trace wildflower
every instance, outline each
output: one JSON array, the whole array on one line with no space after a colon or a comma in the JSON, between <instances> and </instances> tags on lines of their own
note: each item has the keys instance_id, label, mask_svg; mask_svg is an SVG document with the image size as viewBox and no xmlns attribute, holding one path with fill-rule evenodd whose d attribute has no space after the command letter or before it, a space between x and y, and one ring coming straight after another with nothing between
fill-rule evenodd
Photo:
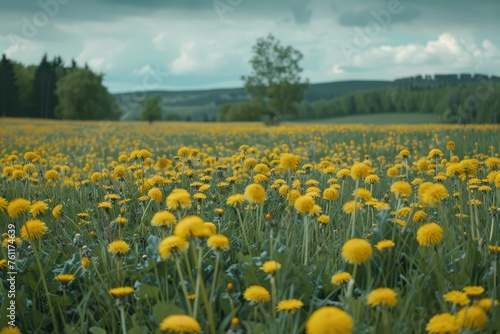
<instances>
[{"instance_id":1,"label":"wildflower","mask_svg":"<svg viewBox=\"0 0 500 334\"><path fill-rule=\"evenodd\" d=\"M350 273L346 272L341 272L334 274L331 278L331 282L336 285L340 285L348 282L352 277Z\"/></svg>"},{"instance_id":2,"label":"wildflower","mask_svg":"<svg viewBox=\"0 0 500 334\"><path fill-rule=\"evenodd\" d=\"M484 310L480 307L476 305L472 305L463 308L458 312L456 316L458 324L465 329L469 330L478 329L483 329L488 322L488 318Z\"/></svg>"},{"instance_id":3,"label":"wildflower","mask_svg":"<svg viewBox=\"0 0 500 334\"><path fill-rule=\"evenodd\" d=\"M395 246L395 245L394 241L390 240L380 240L375 246L376 249L377 247L377 250L382 251L388 249L389 249Z\"/></svg>"},{"instance_id":4,"label":"wildflower","mask_svg":"<svg viewBox=\"0 0 500 334\"><path fill-rule=\"evenodd\" d=\"M90 259L87 257L83 257L81 260L81 264L83 269L87 269L90 262Z\"/></svg>"},{"instance_id":5,"label":"wildflower","mask_svg":"<svg viewBox=\"0 0 500 334\"><path fill-rule=\"evenodd\" d=\"M314 199L310 196L309 195L305 195L297 198L294 203L295 209L299 212L305 214L310 212L313 208L315 204L315 203Z\"/></svg>"},{"instance_id":6,"label":"wildflower","mask_svg":"<svg viewBox=\"0 0 500 334\"><path fill-rule=\"evenodd\" d=\"M410 155L410 151L406 149L402 149L404 150L400 151L399 156L404 159L407 159Z\"/></svg>"},{"instance_id":7,"label":"wildflower","mask_svg":"<svg viewBox=\"0 0 500 334\"><path fill-rule=\"evenodd\" d=\"M40 220L34 219L30 220L28 220L21 228L21 237L26 240L33 240L39 238L45 234L48 230L47 225L46 227L45 223Z\"/></svg>"},{"instance_id":8,"label":"wildflower","mask_svg":"<svg viewBox=\"0 0 500 334\"><path fill-rule=\"evenodd\" d=\"M1 197L0 198L0 212L5 211L5 210L8 206L8 202L5 198Z\"/></svg>"},{"instance_id":9,"label":"wildflower","mask_svg":"<svg viewBox=\"0 0 500 334\"><path fill-rule=\"evenodd\" d=\"M371 258L373 250L371 245L364 239L355 238L349 240L343 245L342 250L342 256L347 263L356 264L361 264L367 261Z\"/></svg>"},{"instance_id":10,"label":"wildflower","mask_svg":"<svg viewBox=\"0 0 500 334\"><path fill-rule=\"evenodd\" d=\"M366 200L364 201L368 201L372 199L372 196L369 190L364 188L358 188L357 191L353 191L353 196L358 196L356 197Z\"/></svg>"},{"instance_id":11,"label":"wildflower","mask_svg":"<svg viewBox=\"0 0 500 334\"><path fill-rule=\"evenodd\" d=\"M53 208L52 213L53 217L57 219L61 218L62 214L62 207L63 209L62 205L58 205Z\"/></svg>"},{"instance_id":12,"label":"wildflower","mask_svg":"<svg viewBox=\"0 0 500 334\"><path fill-rule=\"evenodd\" d=\"M326 188L323 192L323 198L329 201L335 200L339 195L338 191L334 188L330 187L331 188Z\"/></svg>"},{"instance_id":13,"label":"wildflower","mask_svg":"<svg viewBox=\"0 0 500 334\"><path fill-rule=\"evenodd\" d=\"M441 150L437 149L433 149L429 152L428 157L428 159L442 157L444 155Z\"/></svg>"},{"instance_id":14,"label":"wildflower","mask_svg":"<svg viewBox=\"0 0 500 334\"><path fill-rule=\"evenodd\" d=\"M277 262L272 260L270 261L266 261L259 269L271 275L274 275L278 269L279 270L281 268L281 264L280 264Z\"/></svg>"},{"instance_id":15,"label":"wildflower","mask_svg":"<svg viewBox=\"0 0 500 334\"><path fill-rule=\"evenodd\" d=\"M74 280L75 280L75 276L71 274L62 274L55 276L55 278L54 279L60 282L61 282L61 284L65 285L69 283Z\"/></svg>"},{"instance_id":16,"label":"wildflower","mask_svg":"<svg viewBox=\"0 0 500 334\"><path fill-rule=\"evenodd\" d=\"M363 205L363 204L359 202L354 202L356 201L352 200L344 204L343 209L344 212L348 214L352 214L354 211L355 206L357 211L358 210L362 209Z\"/></svg>"},{"instance_id":17,"label":"wildflower","mask_svg":"<svg viewBox=\"0 0 500 334\"><path fill-rule=\"evenodd\" d=\"M443 296L445 300L452 303L460 306L464 306L470 303L470 300L467 295L463 292L455 290L454 290L447 293Z\"/></svg>"},{"instance_id":18,"label":"wildflower","mask_svg":"<svg viewBox=\"0 0 500 334\"><path fill-rule=\"evenodd\" d=\"M168 208L173 210L190 208L192 203L190 197L189 192L186 190L181 188L179 189L175 189L167 196L166 203Z\"/></svg>"},{"instance_id":19,"label":"wildflower","mask_svg":"<svg viewBox=\"0 0 500 334\"><path fill-rule=\"evenodd\" d=\"M214 223L210 222L205 222L204 224L207 229L209 232L209 236L211 236L217 232L217 227Z\"/></svg>"},{"instance_id":20,"label":"wildflower","mask_svg":"<svg viewBox=\"0 0 500 334\"><path fill-rule=\"evenodd\" d=\"M396 196L401 197L405 197L409 196L412 192L412 188L411 186L408 182L404 181L397 181L392 184L390 189Z\"/></svg>"},{"instance_id":21,"label":"wildflower","mask_svg":"<svg viewBox=\"0 0 500 334\"><path fill-rule=\"evenodd\" d=\"M199 216L191 215L193 216L188 216L180 220L176 226L174 232L175 235L184 238L194 237L197 238L203 238L207 237L211 234L209 229L205 225L203 220Z\"/></svg>"},{"instance_id":22,"label":"wildflower","mask_svg":"<svg viewBox=\"0 0 500 334\"><path fill-rule=\"evenodd\" d=\"M348 313L336 307L330 306L324 306L313 312L306 323L306 334L349 334L353 332L353 319Z\"/></svg>"},{"instance_id":23,"label":"wildflower","mask_svg":"<svg viewBox=\"0 0 500 334\"><path fill-rule=\"evenodd\" d=\"M190 316L182 314L174 314L168 316L161 321L160 327L161 331L178 333L182 334L195 333L201 332L201 327L197 320Z\"/></svg>"},{"instance_id":24,"label":"wildflower","mask_svg":"<svg viewBox=\"0 0 500 334\"><path fill-rule=\"evenodd\" d=\"M485 289L481 286L467 286L463 288L463 290L468 296L477 297L484 293Z\"/></svg>"},{"instance_id":25,"label":"wildflower","mask_svg":"<svg viewBox=\"0 0 500 334\"><path fill-rule=\"evenodd\" d=\"M366 177L369 173L370 171L370 167L364 163L355 163L351 168L350 175L351 173L351 177L355 180L358 179L362 179Z\"/></svg>"},{"instance_id":26,"label":"wildflower","mask_svg":"<svg viewBox=\"0 0 500 334\"><path fill-rule=\"evenodd\" d=\"M45 172L44 176L46 180L50 182L52 181L56 181L60 179L60 175L59 174L56 170L52 169Z\"/></svg>"},{"instance_id":27,"label":"wildflower","mask_svg":"<svg viewBox=\"0 0 500 334\"><path fill-rule=\"evenodd\" d=\"M208 246L215 250L225 250L229 248L229 239L225 236L221 234L214 234L208 238L207 243Z\"/></svg>"},{"instance_id":28,"label":"wildflower","mask_svg":"<svg viewBox=\"0 0 500 334\"><path fill-rule=\"evenodd\" d=\"M449 196L447 189L443 185L438 183L434 184L429 182L425 182L419 186L418 195L419 199L423 206L429 206L434 207L441 203L443 199Z\"/></svg>"},{"instance_id":29,"label":"wildflower","mask_svg":"<svg viewBox=\"0 0 500 334\"><path fill-rule=\"evenodd\" d=\"M119 165L115 167L113 171L113 177L116 179L120 179L124 177L126 172L126 170L124 166L123 165Z\"/></svg>"},{"instance_id":30,"label":"wildflower","mask_svg":"<svg viewBox=\"0 0 500 334\"><path fill-rule=\"evenodd\" d=\"M135 289L133 287L125 286L123 287L119 287L113 288L107 291L110 293L110 294L117 298L121 298L133 293L134 293Z\"/></svg>"},{"instance_id":31,"label":"wildflower","mask_svg":"<svg viewBox=\"0 0 500 334\"><path fill-rule=\"evenodd\" d=\"M128 220L128 219L124 217L120 217L122 216L118 217L115 219L116 223L123 225L124 224L129 221Z\"/></svg>"},{"instance_id":32,"label":"wildflower","mask_svg":"<svg viewBox=\"0 0 500 334\"><path fill-rule=\"evenodd\" d=\"M370 292L367 298L367 304L373 307L380 306L395 306L397 303L397 295L395 291L389 288L384 287L378 288Z\"/></svg>"},{"instance_id":33,"label":"wildflower","mask_svg":"<svg viewBox=\"0 0 500 334\"><path fill-rule=\"evenodd\" d=\"M245 196L241 194L236 194L229 196L227 200L227 204L232 206L236 206L244 202L245 200Z\"/></svg>"},{"instance_id":34,"label":"wildflower","mask_svg":"<svg viewBox=\"0 0 500 334\"><path fill-rule=\"evenodd\" d=\"M98 204L98 208L102 208L106 210L107 210L111 209L112 205L112 203L111 202L103 201L105 202L101 202Z\"/></svg>"},{"instance_id":35,"label":"wildflower","mask_svg":"<svg viewBox=\"0 0 500 334\"><path fill-rule=\"evenodd\" d=\"M245 300L252 302L266 302L270 301L271 297L269 291L264 288L264 287L256 285L247 288L244 292L243 296Z\"/></svg>"},{"instance_id":36,"label":"wildflower","mask_svg":"<svg viewBox=\"0 0 500 334\"><path fill-rule=\"evenodd\" d=\"M284 169L287 169L296 170L300 164L301 158L299 155L295 155L290 153L285 153L281 155L280 160L280 167Z\"/></svg>"},{"instance_id":37,"label":"wildflower","mask_svg":"<svg viewBox=\"0 0 500 334\"><path fill-rule=\"evenodd\" d=\"M246 199L253 203L257 204L261 204L266 198L266 192L264 188L260 185L256 183L248 185L245 189L245 195Z\"/></svg>"},{"instance_id":38,"label":"wildflower","mask_svg":"<svg viewBox=\"0 0 500 334\"><path fill-rule=\"evenodd\" d=\"M496 300L494 300L490 298L483 298L476 302L476 306L477 305L485 310L489 310L494 306L498 305L500 303Z\"/></svg>"},{"instance_id":39,"label":"wildflower","mask_svg":"<svg viewBox=\"0 0 500 334\"><path fill-rule=\"evenodd\" d=\"M418 230L417 233L417 239L418 243L422 246L427 246L436 245L440 243L443 237L443 230L438 224L434 223L423 224Z\"/></svg>"},{"instance_id":40,"label":"wildflower","mask_svg":"<svg viewBox=\"0 0 500 334\"><path fill-rule=\"evenodd\" d=\"M370 184L377 183L381 180L380 179L376 174L371 174L367 176L366 175L364 182Z\"/></svg>"},{"instance_id":41,"label":"wildflower","mask_svg":"<svg viewBox=\"0 0 500 334\"><path fill-rule=\"evenodd\" d=\"M3 327L1 331L0 329L0 334L21 334L21 332L18 327L8 325L10 326Z\"/></svg>"},{"instance_id":42,"label":"wildflower","mask_svg":"<svg viewBox=\"0 0 500 334\"><path fill-rule=\"evenodd\" d=\"M427 217L427 214L423 211L419 210L418 212L417 210L413 216L412 220L415 222L420 222L424 221Z\"/></svg>"},{"instance_id":43,"label":"wildflower","mask_svg":"<svg viewBox=\"0 0 500 334\"><path fill-rule=\"evenodd\" d=\"M426 327L426 331L430 334L454 334L460 332L460 327L458 324L456 316L449 313L443 313L433 316L428 322Z\"/></svg>"},{"instance_id":44,"label":"wildflower","mask_svg":"<svg viewBox=\"0 0 500 334\"><path fill-rule=\"evenodd\" d=\"M130 250L130 247L127 242L126 242L122 240L118 240L111 242L108 246L108 250L111 254L118 255L122 255L126 253Z\"/></svg>"},{"instance_id":45,"label":"wildflower","mask_svg":"<svg viewBox=\"0 0 500 334\"><path fill-rule=\"evenodd\" d=\"M153 200L157 202L161 201L161 200L163 196L161 190L157 188L153 188L148 191L148 196Z\"/></svg>"},{"instance_id":46,"label":"wildflower","mask_svg":"<svg viewBox=\"0 0 500 334\"><path fill-rule=\"evenodd\" d=\"M29 201L23 198L18 198L13 200L9 203L7 207L7 211L9 215L9 217L14 218L16 218L27 210L29 209L30 203Z\"/></svg>"},{"instance_id":47,"label":"wildflower","mask_svg":"<svg viewBox=\"0 0 500 334\"><path fill-rule=\"evenodd\" d=\"M300 308L304 305L303 302L297 299L286 299L288 300L283 300L279 302L276 308L277 311L293 312Z\"/></svg>"},{"instance_id":48,"label":"wildflower","mask_svg":"<svg viewBox=\"0 0 500 334\"><path fill-rule=\"evenodd\" d=\"M176 217L170 212L166 210L164 210L154 214L151 220L151 225L159 227L162 226L170 226L175 224L176 222Z\"/></svg>"},{"instance_id":49,"label":"wildflower","mask_svg":"<svg viewBox=\"0 0 500 334\"><path fill-rule=\"evenodd\" d=\"M188 250L189 244L186 239L178 236L170 236L162 240L159 245L158 248L159 255L163 258L167 258L171 255L177 255L182 252Z\"/></svg>"},{"instance_id":50,"label":"wildflower","mask_svg":"<svg viewBox=\"0 0 500 334\"><path fill-rule=\"evenodd\" d=\"M324 225L326 225L329 221L329 216L322 214L324 215L320 215L317 219L318 222Z\"/></svg>"},{"instance_id":51,"label":"wildflower","mask_svg":"<svg viewBox=\"0 0 500 334\"><path fill-rule=\"evenodd\" d=\"M32 216L35 217L44 213L48 208L48 206L45 202L41 201L37 201L33 203L32 203L29 210Z\"/></svg>"}]
</instances>

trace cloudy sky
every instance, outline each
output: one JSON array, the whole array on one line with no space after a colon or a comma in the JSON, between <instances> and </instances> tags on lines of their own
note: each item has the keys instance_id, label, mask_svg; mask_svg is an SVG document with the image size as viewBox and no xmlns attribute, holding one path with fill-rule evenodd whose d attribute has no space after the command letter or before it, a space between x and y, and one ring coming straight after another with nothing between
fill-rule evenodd
<instances>
[{"instance_id":1,"label":"cloudy sky","mask_svg":"<svg viewBox=\"0 0 500 334\"><path fill-rule=\"evenodd\" d=\"M68 64L73 57L80 65L86 63L95 70L105 74L105 83L111 92L166 89L177 90L234 87L242 86L240 76L250 72L249 60L255 40L272 32L284 45L292 45L303 53L303 76L309 78L311 83L357 79L390 79L419 74L454 73L479 73L500 75L500 0L388 0L214 0L25 0L0 0L0 50L10 58L26 64L37 64L45 52L51 57L61 55Z\"/></svg>"}]
</instances>

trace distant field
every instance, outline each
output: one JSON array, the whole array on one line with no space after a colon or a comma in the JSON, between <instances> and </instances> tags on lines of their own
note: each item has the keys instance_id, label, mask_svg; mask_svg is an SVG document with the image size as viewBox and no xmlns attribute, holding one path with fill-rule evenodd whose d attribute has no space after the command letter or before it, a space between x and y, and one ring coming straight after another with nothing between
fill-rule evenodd
<instances>
[{"instance_id":1,"label":"distant field","mask_svg":"<svg viewBox=\"0 0 500 334\"><path fill-rule=\"evenodd\" d=\"M318 119L307 121L303 121L301 122L310 123L333 124L376 124L380 125L387 124L418 124L441 123L439 115L433 114L424 114L402 113L396 113L392 114L386 113L385 114L359 115L338 117L323 119Z\"/></svg>"}]
</instances>

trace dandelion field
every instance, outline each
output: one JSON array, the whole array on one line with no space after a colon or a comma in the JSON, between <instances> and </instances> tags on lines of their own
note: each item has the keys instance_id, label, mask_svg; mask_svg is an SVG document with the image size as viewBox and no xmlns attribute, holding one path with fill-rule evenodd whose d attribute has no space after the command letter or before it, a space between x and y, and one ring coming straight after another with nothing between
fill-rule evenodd
<instances>
[{"instance_id":1,"label":"dandelion field","mask_svg":"<svg viewBox=\"0 0 500 334\"><path fill-rule=\"evenodd\" d=\"M0 255L0 333L312 333L493 333L500 328L498 263L500 259L500 158L497 151L500 140L499 125L454 126L448 125L395 126L337 125L283 125L275 128L252 124L97 122L26 121L7 119L0 121L0 213L3 245ZM15 322L10 317L10 304L15 304ZM14 295L9 279L15 277Z\"/></svg>"}]
</instances>

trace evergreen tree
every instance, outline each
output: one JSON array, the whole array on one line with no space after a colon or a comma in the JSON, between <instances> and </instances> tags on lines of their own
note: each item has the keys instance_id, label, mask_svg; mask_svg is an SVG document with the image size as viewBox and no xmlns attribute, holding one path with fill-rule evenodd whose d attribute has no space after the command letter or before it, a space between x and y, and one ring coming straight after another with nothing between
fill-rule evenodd
<instances>
[{"instance_id":1,"label":"evergreen tree","mask_svg":"<svg viewBox=\"0 0 500 334\"><path fill-rule=\"evenodd\" d=\"M15 73L13 63L6 58L5 54L3 54L0 63L0 112L3 117L8 116L12 117L19 116L19 105L18 88L15 83L16 81Z\"/></svg>"}]
</instances>

